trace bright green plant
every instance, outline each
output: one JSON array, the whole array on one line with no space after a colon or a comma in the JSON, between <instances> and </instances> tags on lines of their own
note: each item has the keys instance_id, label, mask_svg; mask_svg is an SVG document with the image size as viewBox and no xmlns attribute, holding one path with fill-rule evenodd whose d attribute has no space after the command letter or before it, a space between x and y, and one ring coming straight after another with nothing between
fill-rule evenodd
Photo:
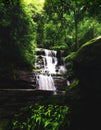
<instances>
[{"instance_id":1,"label":"bright green plant","mask_svg":"<svg viewBox=\"0 0 101 130\"><path fill-rule=\"evenodd\" d=\"M66 106L53 105L51 104L47 105L43 105L35 104L36 105L27 107L22 111L20 113L15 115L15 119L14 119L12 124L13 126L12 130L40 130L44 129L45 130L57 130L61 129L65 126L67 127L69 125L69 121L67 120L68 116L69 108Z\"/></svg>"}]
</instances>

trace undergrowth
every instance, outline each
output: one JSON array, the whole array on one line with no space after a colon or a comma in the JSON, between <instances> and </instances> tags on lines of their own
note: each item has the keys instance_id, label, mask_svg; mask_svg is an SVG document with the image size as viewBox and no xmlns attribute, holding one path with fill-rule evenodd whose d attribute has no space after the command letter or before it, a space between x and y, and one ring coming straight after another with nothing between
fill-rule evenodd
<instances>
[{"instance_id":1,"label":"undergrowth","mask_svg":"<svg viewBox=\"0 0 101 130\"><path fill-rule=\"evenodd\" d=\"M12 122L12 130L62 130L60 129L66 130L68 128L69 124L68 116L69 112L69 108L68 107L64 105L65 106L57 105L50 104L46 105L41 105L37 103L36 104L28 106L23 109L17 114L16 113Z\"/></svg>"}]
</instances>

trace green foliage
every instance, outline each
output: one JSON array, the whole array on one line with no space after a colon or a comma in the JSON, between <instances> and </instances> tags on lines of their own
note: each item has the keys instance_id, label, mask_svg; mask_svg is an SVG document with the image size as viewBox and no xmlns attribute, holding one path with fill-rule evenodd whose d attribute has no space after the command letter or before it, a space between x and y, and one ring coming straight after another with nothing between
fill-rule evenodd
<instances>
[{"instance_id":1,"label":"green foliage","mask_svg":"<svg viewBox=\"0 0 101 130\"><path fill-rule=\"evenodd\" d=\"M82 18L84 19L79 23L79 32L81 32L83 29L83 32L82 33L79 33L79 40L80 38L79 42L81 46L83 43L85 43L90 40L93 39L93 38L98 36L101 35L101 32L99 31L101 28L99 27L101 27L99 22L95 19L86 17Z\"/></svg>"},{"instance_id":2,"label":"green foliage","mask_svg":"<svg viewBox=\"0 0 101 130\"><path fill-rule=\"evenodd\" d=\"M71 86L68 86L67 90L70 90L78 86L79 82L80 81L75 79L70 85Z\"/></svg>"},{"instance_id":3,"label":"green foliage","mask_svg":"<svg viewBox=\"0 0 101 130\"><path fill-rule=\"evenodd\" d=\"M0 75L2 75L4 73L9 73L15 69L30 69L32 66L33 61L34 63L34 58L33 56L35 52L35 36L36 26L32 19L32 16L28 8L23 4L22 4L21 0L20 0L16 2L12 1L8 1L9 3L9 4L5 2L0 1L0 14L1 18L0 23L0 57L1 61L0 68ZM1 71L2 69L2 73Z\"/></svg>"},{"instance_id":4,"label":"green foliage","mask_svg":"<svg viewBox=\"0 0 101 130\"><path fill-rule=\"evenodd\" d=\"M72 52L67 56L65 57L65 61L67 61L67 62L71 60L75 57L76 52Z\"/></svg>"},{"instance_id":5,"label":"green foliage","mask_svg":"<svg viewBox=\"0 0 101 130\"><path fill-rule=\"evenodd\" d=\"M31 11L33 20L36 25L36 42L39 48L40 47L41 47L43 43L43 34L44 36L43 32L44 20L44 13L43 4L44 3L40 2L40 0L35 0L31 2L28 6L28 7Z\"/></svg>"},{"instance_id":6,"label":"green foliage","mask_svg":"<svg viewBox=\"0 0 101 130\"><path fill-rule=\"evenodd\" d=\"M53 29L54 31L54 33L52 33L52 38L51 35L48 35L46 38L47 40L48 38L48 36L49 36L51 40L50 43L53 49L59 49L57 50L63 49L61 50L67 49L67 45L66 40L67 42L67 35L66 37L67 33L67 22L64 16L65 13L66 15L66 10L64 9L64 5L65 7L67 2L63 1L62 2L59 0L60 1L55 0L57 1L52 1L51 3L46 1L45 7L46 11L46 13L49 17L48 16L48 21L49 21L53 24L54 28L52 26L50 31L52 32ZM49 11L48 8L51 8ZM49 22L48 23L49 25Z\"/></svg>"},{"instance_id":7,"label":"green foliage","mask_svg":"<svg viewBox=\"0 0 101 130\"><path fill-rule=\"evenodd\" d=\"M41 105L36 103L34 106L32 105L28 107L27 107L18 114L15 115L15 119L13 121L12 126L12 130L40 130L44 129L45 130L57 130L62 129L67 126L68 128L69 123L68 118L69 108L67 106L51 105L53 104L45 105Z\"/></svg>"},{"instance_id":8,"label":"green foliage","mask_svg":"<svg viewBox=\"0 0 101 130\"><path fill-rule=\"evenodd\" d=\"M68 70L67 77L71 83L74 79L76 77L74 76L73 67L73 60L76 54L76 52L71 52L70 54L65 57L65 61L67 64Z\"/></svg>"},{"instance_id":9,"label":"green foliage","mask_svg":"<svg viewBox=\"0 0 101 130\"><path fill-rule=\"evenodd\" d=\"M98 6L99 10L101 7L101 3L99 0L97 4L95 1L89 1L87 2L83 0L71 0L67 1L61 0L63 1L57 0L52 1L46 0L45 2L45 7L44 7L46 19L47 24L44 25L44 29L47 31L44 31L44 42L43 42L46 48L48 46L50 49L52 45L53 50L54 49L60 49L67 50L69 54L70 53L73 51L75 51L84 43L99 35L100 35L100 26L101 24L99 23L100 11L101 10L97 11L96 7ZM94 14L90 11L94 9ZM51 22L53 25L53 26L50 24ZM92 7L93 4L93 9ZM48 29L47 27L48 25Z\"/></svg>"},{"instance_id":10,"label":"green foliage","mask_svg":"<svg viewBox=\"0 0 101 130\"><path fill-rule=\"evenodd\" d=\"M53 23L53 22L50 21L50 22L44 25L44 47L47 48L52 48L53 45L57 42L56 39L57 35L56 37L57 33L56 27Z\"/></svg>"}]
</instances>

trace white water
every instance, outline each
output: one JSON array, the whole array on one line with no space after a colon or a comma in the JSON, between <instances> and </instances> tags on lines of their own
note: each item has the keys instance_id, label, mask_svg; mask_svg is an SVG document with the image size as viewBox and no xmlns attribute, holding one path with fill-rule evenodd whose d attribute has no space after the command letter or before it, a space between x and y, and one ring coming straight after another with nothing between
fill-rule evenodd
<instances>
[{"instance_id":1,"label":"white water","mask_svg":"<svg viewBox=\"0 0 101 130\"><path fill-rule=\"evenodd\" d=\"M49 75L45 75L39 74L37 77L38 85L38 89L41 90L50 90L55 91L56 89L54 83L54 81L51 75L47 76Z\"/></svg>"},{"instance_id":2,"label":"white water","mask_svg":"<svg viewBox=\"0 0 101 130\"><path fill-rule=\"evenodd\" d=\"M45 50L44 63L44 68L42 70L43 73L48 72L46 73L52 74L56 74L56 70L57 60L56 55L56 51L53 51L45 49L44 52Z\"/></svg>"},{"instance_id":3,"label":"white water","mask_svg":"<svg viewBox=\"0 0 101 130\"><path fill-rule=\"evenodd\" d=\"M40 73L36 75L36 79L39 91L40 90L48 90L55 91L56 89L54 82L54 80L52 76L50 75L55 74L55 75L58 74L62 74L66 72L66 69L64 65L58 66L58 60L56 56L57 55L57 51L44 49L43 50L45 54L46 55L41 55L39 59L38 63L36 63L36 67L39 67L40 71Z\"/></svg>"}]
</instances>

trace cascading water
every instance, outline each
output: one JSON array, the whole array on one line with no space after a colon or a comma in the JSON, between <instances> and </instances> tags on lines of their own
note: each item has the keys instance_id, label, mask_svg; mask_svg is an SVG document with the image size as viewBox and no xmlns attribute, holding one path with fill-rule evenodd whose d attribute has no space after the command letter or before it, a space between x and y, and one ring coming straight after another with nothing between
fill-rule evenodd
<instances>
[{"instance_id":1,"label":"cascading water","mask_svg":"<svg viewBox=\"0 0 101 130\"><path fill-rule=\"evenodd\" d=\"M49 75L45 75L39 74L37 77L38 84L39 88L37 89L42 90L50 90L55 91L56 89L54 83L54 81L51 75L47 76Z\"/></svg>"},{"instance_id":2,"label":"cascading water","mask_svg":"<svg viewBox=\"0 0 101 130\"><path fill-rule=\"evenodd\" d=\"M45 60L44 65L43 72L49 72L51 74L56 74L56 73L55 69L57 64L56 51L49 50L45 49L45 51L44 49L45 53L44 62Z\"/></svg>"},{"instance_id":3,"label":"cascading water","mask_svg":"<svg viewBox=\"0 0 101 130\"><path fill-rule=\"evenodd\" d=\"M57 51L45 49L40 49L40 47L37 51L38 53L37 58L38 60L35 65L38 70L39 68L39 73L36 74L36 78L37 84L39 90L46 90L55 91L56 89L55 83L54 82L53 75L62 74L66 72L66 68L65 68L64 64L58 65Z\"/></svg>"}]
</instances>

